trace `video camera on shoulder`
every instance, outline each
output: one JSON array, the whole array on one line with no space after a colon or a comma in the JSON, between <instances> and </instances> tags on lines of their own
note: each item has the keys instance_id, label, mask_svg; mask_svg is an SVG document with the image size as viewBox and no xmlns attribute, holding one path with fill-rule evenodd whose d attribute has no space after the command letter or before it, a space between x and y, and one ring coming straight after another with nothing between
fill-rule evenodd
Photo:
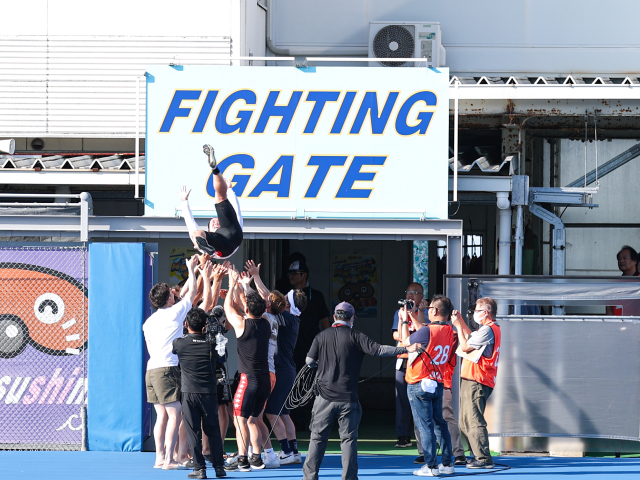
<instances>
[{"instance_id":1,"label":"video camera on shoulder","mask_svg":"<svg viewBox=\"0 0 640 480\"><path fill-rule=\"evenodd\" d=\"M415 304L413 300L407 299L400 299L398 302L398 304L402 307L406 305L407 309L409 310L413 310L415 306Z\"/></svg>"},{"instance_id":2,"label":"video camera on shoulder","mask_svg":"<svg viewBox=\"0 0 640 480\"><path fill-rule=\"evenodd\" d=\"M208 317L205 329L205 338L208 343L214 345L217 343L216 338L217 334L225 334L226 330L224 326L225 321L224 308L219 305L213 308L211 315Z\"/></svg>"}]
</instances>

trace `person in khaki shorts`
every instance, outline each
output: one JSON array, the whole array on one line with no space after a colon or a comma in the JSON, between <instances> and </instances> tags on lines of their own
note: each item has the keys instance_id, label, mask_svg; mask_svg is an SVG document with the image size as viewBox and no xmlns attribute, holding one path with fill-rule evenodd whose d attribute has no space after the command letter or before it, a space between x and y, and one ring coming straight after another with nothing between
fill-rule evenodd
<instances>
[{"instance_id":1,"label":"person in khaki shorts","mask_svg":"<svg viewBox=\"0 0 640 480\"><path fill-rule=\"evenodd\" d=\"M197 292L194 270L199 260L197 254L187 261L188 276L187 292L182 300L176 302L175 294L166 283L159 283L150 290L149 297L152 306L157 309L144 323L143 330L149 357L145 379L148 402L153 404L157 416L154 428L154 438L156 446L156 457L154 468L172 470L184 468L174 459L174 451L178 436L178 429L181 418L180 374L177 355L172 353L172 341L182 336L183 324L187 314L191 308ZM186 452L186 444L180 448Z\"/></svg>"}]
</instances>

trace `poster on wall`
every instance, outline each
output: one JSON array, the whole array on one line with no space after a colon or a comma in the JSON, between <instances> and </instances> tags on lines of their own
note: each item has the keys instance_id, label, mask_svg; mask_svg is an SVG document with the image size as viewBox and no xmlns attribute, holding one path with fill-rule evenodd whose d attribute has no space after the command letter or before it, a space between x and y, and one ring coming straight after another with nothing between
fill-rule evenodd
<instances>
[{"instance_id":1,"label":"poster on wall","mask_svg":"<svg viewBox=\"0 0 640 480\"><path fill-rule=\"evenodd\" d=\"M80 409L86 402L87 309L88 305L86 273L87 257L86 248L34 248L0 248L0 390L0 416L2 423L0 430L0 448L75 448L81 444L82 428Z\"/></svg>"},{"instance_id":2,"label":"poster on wall","mask_svg":"<svg viewBox=\"0 0 640 480\"><path fill-rule=\"evenodd\" d=\"M213 145L220 172L231 181L245 218L434 219L447 219L449 156L449 69L409 68L329 67L188 66L151 66L147 72L146 169L145 216L183 216L176 192L182 184L191 189L190 206L195 217L215 217L213 181L210 168L203 153L203 144Z\"/></svg>"},{"instance_id":3,"label":"poster on wall","mask_svg":"<svg viewBox=\"0 0 640 480\"><path fill-rule=\"evenodd\" d=\"M376 318L378 314L378 292L377 255L351 255L335 254L332 261L333 281L332 279L333 307L342 302L348 302L354 307L358 318Z\"/></svg>"},{"instance_id":4,"label":"poster on wall","mask_svg":"<svg viewBox=\"0 0 640 480\"><path fill-rule=\"evenodd\" d=\"M170 271L169 276L171 285L178 284L188 279L188 272L186 264L186 260L199 252L193 248L189 247L172 247L170 251Z\"/></svg>"}]
</instances>

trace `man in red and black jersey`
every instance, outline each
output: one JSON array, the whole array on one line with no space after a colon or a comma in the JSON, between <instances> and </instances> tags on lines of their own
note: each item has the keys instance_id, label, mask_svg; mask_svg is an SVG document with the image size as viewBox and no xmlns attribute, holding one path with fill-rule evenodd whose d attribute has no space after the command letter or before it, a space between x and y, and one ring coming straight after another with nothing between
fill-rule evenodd
<instances>
[{"instance_id":1,"label":"man in red and black jersey","mask_svg":"<svg viewBox=\"0 0 640 480\"><path fill-rule=\"evenodd\" d=\"M239 276L237 271L233 266L229 271L229 287L224 306L227 320L233 328L237 337L238 369L241 378L233 400L234 412L234 420L237 429L238 459L237 464L228 464L224 469L246 471L266 468L260 456L262 440L257 420L262 411L271 391L271 384L269 372L268 357L269 340L272 332L270 322L262 317L266 309L266 302L255 292L246 294L246 306L243 313L234 302ZM251 457L247 457L249 442L253 450Z\"/></svg>"},{"instance_id":2,"label":"man in red and black jersey","mask_svg":"<svg viewBox=\"0 0 640 480\"><path fill-rule=\"evenodd\" d=\"M462 358L460 397L460 427L462 432L467 438L475 459L467 461L467 468L493 468L494 464L489 447L489 441L484 414L487 401L495 386L499 359L501 340L500 328L495 322L495 316L497 312L496 302L488 296L477 300L474 313L474 321L482 326L477 331L472 332L457 311L452 312L452 321L459 334L460 349L466 353L478 352L477 359Z\"/></svg>"}]
</instances>

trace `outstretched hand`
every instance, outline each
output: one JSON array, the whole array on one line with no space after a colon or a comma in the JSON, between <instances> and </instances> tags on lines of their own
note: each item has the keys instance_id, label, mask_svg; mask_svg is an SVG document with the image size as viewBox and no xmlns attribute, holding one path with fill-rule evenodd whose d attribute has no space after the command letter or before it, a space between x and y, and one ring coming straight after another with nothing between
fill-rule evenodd
<instances>
[{"instance_id":1,"label":"outstretched hand","mask_svg":"<svg viewBox=\"0 0 640 480\"><path fill-rule=\"evenodd\" d=\"M238 280L238 272L235 267L234 265L231 265L228 270L229 278L229 283L236 283Z\"/></svg>"},{"instance_id":2,"label":"outstretched hand","mask_svg":"<svg viewBox=\"0 0 640 480\"><path fill-rule=\"evenodd\" d=\"M261 264L256 265L254 261L252 260L248 260L245 265L245 269L248 274L252 277L259 277L259 271Z\"/></svg>"},{"instance_id":3,"label":"outstretched hand","mask_svg":"<svg viewBox=\"0 0 640 480\"><path fill-rule=\"evenodd\" d=\"M191 190L187 190L186 186L183 185L179 190L177 193L178 193L179 199L182 201L187 201Z\"/></svg>"},{"instance_id":4,"label":"outstretched hand","mask_svg":"<svg viewBox=\"0 0 640 480\"><path fill-rule=\"evenodd\" d=\"M252 280L252 276L248 274L249 273L242 271L244 272L240 272L238 282L244 286L248 286Z\"/></svg>"}]
</instances>

